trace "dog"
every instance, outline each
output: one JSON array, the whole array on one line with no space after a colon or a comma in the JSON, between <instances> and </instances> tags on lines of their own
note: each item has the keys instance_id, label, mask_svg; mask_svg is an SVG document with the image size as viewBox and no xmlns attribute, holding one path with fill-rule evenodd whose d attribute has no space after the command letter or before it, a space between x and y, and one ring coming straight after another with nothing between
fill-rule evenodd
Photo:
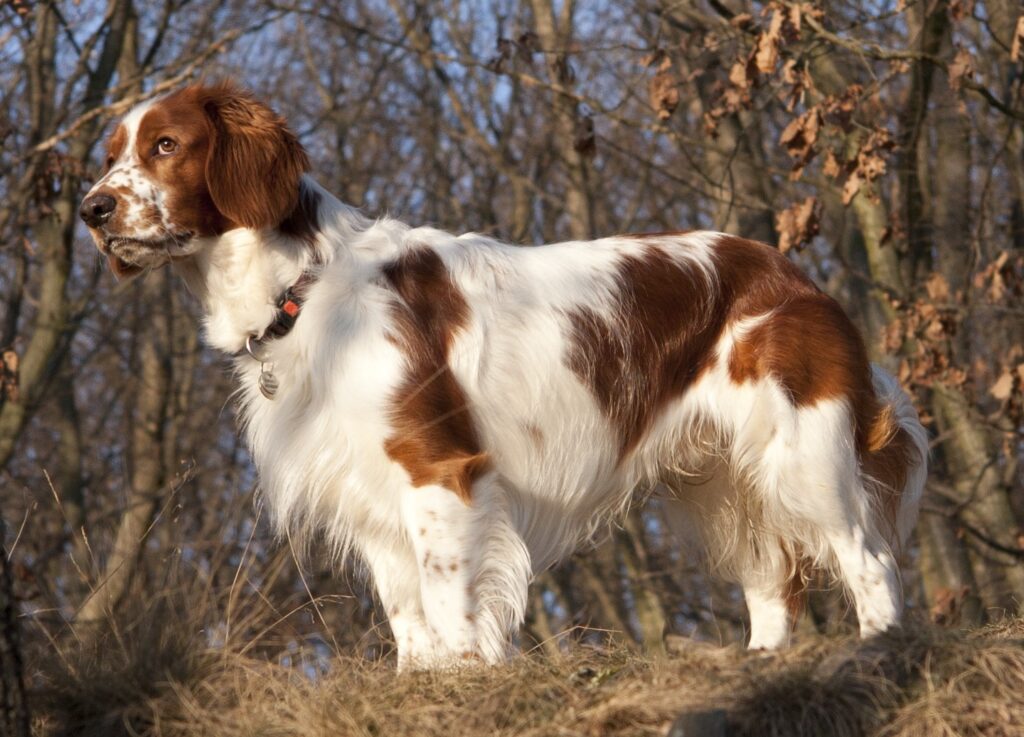
<instances>
[{"instance_id":1,"label":"dog","mask_svg":"<svg viewBox=\"0 0 1024 737\"><path fill-rule=\"evenodd\" d=\"M105 171L81 203L80 214L114 273L122 280L170 264L203 304L205 342L234 357L242 424L276 531L301 542L322 538L335 559L354 552L368 568L397 643L399 668L449 668L468 661L499 662L509 657L525 612L531 577L561 560L650 492L661 495L666 524L700 549L719 573L741 584L751 619L749 648L776 648L788 644L809 566L821 566L841 581L853 601L863 637L897 626L903 603L897 560L915 521L926 474L927 439L915 410L893 377L869 362L861 336L839 306L776 249L741 238L707 231L641 234L527 247L384 219L370 221L308 177L309 157L283 119L249 93L223 83L189 86L131 109L109 139Z\"/></svg>"}]
</instances>

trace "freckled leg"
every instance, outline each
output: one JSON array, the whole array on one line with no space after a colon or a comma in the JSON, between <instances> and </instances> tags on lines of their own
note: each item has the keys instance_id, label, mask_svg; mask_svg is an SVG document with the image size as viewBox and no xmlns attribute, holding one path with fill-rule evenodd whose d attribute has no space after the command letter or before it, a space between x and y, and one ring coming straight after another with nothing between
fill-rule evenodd
<instances>
[{"instance_id":1,"label":"freckled leg","mask_svg":"<svg viewBox=\"0 0 1024 737\"><path fill-rule=\"evenodd\" d=\"M396 643L399 671L421 667L428 667L434 662L440 644L436 635L428 625L422 607L418 572L415 555L411 546L397 541L393 546L371 538L362 542L361 548L364 561L370 568L378 596L384 608Z\"/></svg>"},{"instance_id":2,"label":"freckled leg","mask_svg":"<svg viewBox=\"0 0 1024 737\"><path fill-rule=\"evenodd\" d=\"M481 533L476 511L449 490L438 485L407 489L402 496L402 516L415 552L423 610L428 624L437 637L439 648L435 661L437 666L455 665L464 660L479 656L477 637L477 600L475 588L475 563L480 557Z\"/></svg>"}]
</instances>

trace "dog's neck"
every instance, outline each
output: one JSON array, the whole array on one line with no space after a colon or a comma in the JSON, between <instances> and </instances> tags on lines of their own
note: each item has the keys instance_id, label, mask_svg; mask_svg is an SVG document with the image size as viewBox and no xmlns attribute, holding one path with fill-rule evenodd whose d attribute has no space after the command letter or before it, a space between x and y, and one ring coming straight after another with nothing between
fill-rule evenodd
<instances>
[{"instance_id":1,"label":"dog's neck","mask_svg":"<svg viewBox=\"0 0 1024 737\"><path fill-rule=\"evenodd\" d=\"M206 314L204 321L206 342L213 347L233 354L243 349L247 336L261 336L277 317L279 297L306 273L314 273L344 254L345 244L367 226L367 221L354 209L342 203L308 177L303 177L298 209L281 227L256 230L247 228L232 229L219 236L205 239L193 256L175 262L175 268L202 303Z\"/></svg>"}]
</instances>

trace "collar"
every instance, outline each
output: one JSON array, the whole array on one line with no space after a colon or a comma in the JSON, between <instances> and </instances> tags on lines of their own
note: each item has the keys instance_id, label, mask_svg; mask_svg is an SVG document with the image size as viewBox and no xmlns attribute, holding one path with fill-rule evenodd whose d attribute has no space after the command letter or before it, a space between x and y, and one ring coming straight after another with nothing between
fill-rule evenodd
<instances>
[{"instance_id":1,"label":"collar","mask_svg":"<svg viewBox=\"0 0 1024 737\"><path fill-rule=\"evenodd\" d=\"M296 282L285 290L276 302L277 312L274 319L261 335L251 334L246 338L244 351L258 361L265 361L262 348L271 341L285 336L290 332L302 311L307 291L316 281L317 277L312 271L305 271Z\"/></svg>"}]
</instances>

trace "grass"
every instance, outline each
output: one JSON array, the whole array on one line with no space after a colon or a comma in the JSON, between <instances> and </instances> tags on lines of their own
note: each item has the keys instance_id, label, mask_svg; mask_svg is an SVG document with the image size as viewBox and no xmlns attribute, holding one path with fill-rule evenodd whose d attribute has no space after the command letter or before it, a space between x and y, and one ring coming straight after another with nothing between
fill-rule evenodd
<instances>
[{"instance_id":1,"label":"grass","mask_svg":"<svg viewBox=\"0 0 1024 737\"><path fill-rule=\"evenodd\" d=\"M558 659L529 653L502 667L475 667L460 672L396 674L392 661L374 663L346 657L331 657L326 672L312 674L300 651L282 659L282 650L233 641L213 646L186 596L167 595L105 624L87 640L71 638L35 661L33 700L34 729L40 735L188 737L202 735L232 737L417 735L425 737L579 735L665 735L680 712L723 709L727 735L814 735L900 737L1007 736L1024 734L1024 618L973 631L948 630L916 623L899 632L863 642L852 638L805 637L786 652L767 654L673 639L668 657L651 659L622 646L600 650L581 646Z\"/></svg>"}]
</instances>

